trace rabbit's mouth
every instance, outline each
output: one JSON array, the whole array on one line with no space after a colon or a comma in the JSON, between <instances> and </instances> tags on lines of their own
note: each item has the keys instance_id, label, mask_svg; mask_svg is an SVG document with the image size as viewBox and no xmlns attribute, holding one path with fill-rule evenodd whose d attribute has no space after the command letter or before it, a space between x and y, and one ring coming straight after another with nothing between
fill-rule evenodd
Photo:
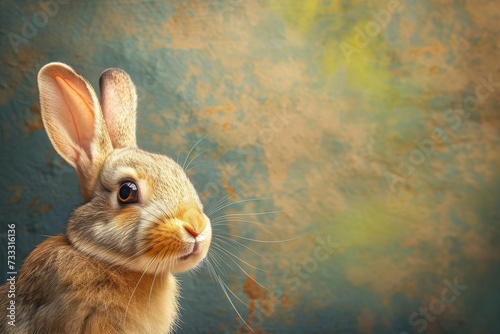
<instances>
[{"instance_id":1,"label":"rabbit's mouth","mask_svg":"<svg viewBox=\"0 0 500 334\"><path fill-rule=\"evenodd\" d=\"M188 252L188 254L183 255L179 257L179 260L183 261L187 260L190 256L197 253L200 247L199 248L199 243L198 241L194 241L196 242L192 245L192 249Z\"/></svg>"}]
</instances>

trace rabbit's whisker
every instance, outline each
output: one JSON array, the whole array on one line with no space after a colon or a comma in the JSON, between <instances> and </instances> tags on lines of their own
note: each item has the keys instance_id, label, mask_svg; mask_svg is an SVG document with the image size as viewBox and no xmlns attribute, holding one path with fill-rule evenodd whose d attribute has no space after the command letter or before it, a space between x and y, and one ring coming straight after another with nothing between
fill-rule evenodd
<instances>
[{"instance_id":1,"label":"rabbit's whisker","mask_svg":"<svg viewBox=\"0 0 500 334\"><path fill-rule=\"evenodd\" d=\"M233 259L230 260L233 261L246 275L248 277L257 284L261 287L266 290L272 294L273 292L269 289L260 283L255 279L245 270Z\"/></svg>"},{"instance_id":2,"label":"rabbit's whisker","mask_svg":"<svg viewBox=\"0 0 500 334\"><path fill-rule=\"evenodd\" d=\"M244 216L263 215L269 214L282 213L286 211L282 210L277 210L275 211L258 212L250 213L243 213L227 214L216 218L214 219L225 217L235 217Z\"/></svg>"},{"instance_id":3,"label":"rabbit's whisker","mask_svg":"<svg viewBox=\"0 0 500 334\"><path fill-rule=\"evenodd\" d=\"M207 166L207 164L203 164L204 163L200 164L194 165L193 166L185 171L187 175L191 170L195 170L193 169L204 166L206 167L205 170L206 170L210 169Z\"/></svg>"},{"instance_id":4,"label":"rabbit's whisker","mask_svg":"<svg viewBox=\"0 0 500 334\"><path fill-rule=\"evenodd\" d=\"M237 247L233 245L232 246L230 242L232 242L241 246L249 250L263 259L269 263L271 263L273 262L269 260L259 253L251 248L236 240L234 240L228 237L220 235L214 235L213 237L214 241L219 241L230 246L235 249ZM222 240L225 239L227 240Z\"/></svg>"},{"instance_id":5,"label":"rabbit's whisker","mask_svg":"<svg viewBox=\"0 0 500 334\"><path fill-rule=\"evenodd\" d=\"M263 223L256 222L248 220L240 219L235 219L230 217L228 218L224 217L220 217L220 218L212 220L211 221L212 226L228 226L233 225L228 223L236 222L234 223L240 222L257 225L267 229L270 227L269 226Z\"/></svg>"},{"instance_id":6,"label":"rabbit's whisker","mask_svg":"<svg viewBox=\"0 0 500 334\"><path fill-rule=\"evenodd\" d=\"M179 160L180 152L181 148L179 147L177 155L176 163L179 164Z\"/></svg>"},{"instance_id":7,"label":"rabbit's whisker","mask_svg":"<svg viewBox=\"0 0 500 334\"><path fill-rule=\"evenodd\" d=\"M205 211L207 212L207 216L210 216L213 209L219 205L232 198L234 198L238 195L242 194L244 191L245 190L241 189L241 186L237 186L234 193L229 193L219 200L213 205L209 207L210 200L205 203L204 206L207 207Z\"/></svg>"},{"instance_id":8,"label":"rabbit's whisker","mask_svg":"<svg viewBox=\"0 0 500 334\"><path fill-rule=\"evenodd\" d=\"M211 264L209 262L210 270L213 272L214 276L218 282L233 308L239 317L247 327L248 328L253 332L251 333L255 333L255 332L251 327L243 318L235 306L229 294L227 293L229 292L237 299L243 304L250 308L251 307L244 302L224 283Z\"/></svg>"},{"instance_id":9,"label":"rabbit's whisker","mask_svg":"<svg viewBox=\"0 0 500 334\"><path fill-rule=\"evenodd\" d=\"M244 237L242 236L231 234L222 234L225 236L229 236L237 238L254 242L263 243L279 243L293 241L301 238L307 235L304 234L296 237L286 239L278 240L262 240Z\"/></svg>"},{"instance_id":10,"label":"rabbit's whisker","mask_svg":"<svg viewBox=\"0 0 500 334\"><path fill-rule=\"evenodd\" d=\"M236 204L248 202L257 201L272 200L272 198L254 198L250 199L246 199L233 202L226 204L223 205L216 208L214 208L210 211L209 215L211 215L225 208Z\"/></svg>"},{"instance_id":11,"label":"rabbit's whisker","mask_svg":"<svg viewBox=\"0 0 500 334\"><path fill-rule=\"evenodd\" d=\"M158 261L156 264L156 266L155 271L153 276L153 280L151 284L150 290L148 298L148 305L150 305L151 297L154 285L158 272L158 270L162 262L163 261Z\"/></svg>"},{"instance_id":12,"label":"rabbit's whisker","mask_svg":"<svg viewBox=\"0 0 500 334\"><path fill-rule=\"evenodd\" d=\"M204 151L203 151L194 156L188 163L185 167L186 173L190 170L189 167L190 164L199 156L207 152L211 151L211 149L209 149ZM194 167L199 166L201 165L197 165ZM194 168L193 166L192 168Z\"/></svg>"},{"instance_id":13,"label":"rabbit's whisker","mask_svg":"<svg viewBox=\"0 0 500 334\"><path fill-rule=\"evenodd\" d=\"M229 201L234 198L234 200L238 196L244 193L246 191L243 189L241 189L241 185L239 185L235 188L233 193L229 193L216 202L216 203L209 206L210 200L205 203L206 208L207 207L205 211L209 217L212 215L214 209L220 205L224 205L225 204Z\"/></svg>"},{"instance_id":14,"label":"rabbit's whisker","mask_svg":"<svg viewBox=\"0 0 500 334\"><path fill-rule=\"evenodd\" d=\"M195 143L193 147L192 147L188 153L182 166L183 169L186 169L184 168L189 157L192 152L197 145L209 135L210 134L207 134L204 136Z\"/></svg>"},{"instance_id":15,"label":"rabbit's whisker","mask_svg":"<svg viewBox=\"0 0 500 334\"><path fill-rule=\"evenodd\" d=\"M228 258L239 268L252 280L260 286L271 293L273 292L266 287L253 278L250 274L233 259L232 258ZM223 262L232 269L234 270L227 262ZM263 271L265 270L255 267L254 267L255 269ZM228 254L225 252L224 252L224 253ZM249 264L247 263L246 263L247 265ZM266 271L266 272L270 272L268 271ZM217 254L216 252L215 254ZM252 265L251 267L253 267ZM240 260L241 262L241 259Z\"/></svg>"},{"instance_id":16,"label":"rabbit's whisker","mask_svg":"<svg viewBox=\"0 0 500 334\"><path fill-rule=\"evenodd\" d=\"M210 251L207 255L207 260L203 263L206 264L207 269L209 269L209 265L211 261L211 259L215 263L213 254L211 254ZM211 279L214 284L216 283L215 279L211 271L209 270L208 270Z\"/></svg>"},{"instance_id":17,"label":"rabbit's whisker","mask_svg":"<svg viewBox=\"0 0 500 334\"><path fill-rule=\"evenodd\" d=\"M239 257L231 252L225 249L219 245L215 244L213 244L214 249L216 249L220 251L224 254L226 254L234 257L243 263L244 263L250 267L255 268L253 269L259 270L265 272L270 272L267 270L265 270L252 265Z\"/></svg>"},{"instance_id":18,"label":"rabbit's whisker","mask_svg":"<svg viewBox=\"0 0 500 334\"><path fill-rule=\"evenodd\" d=\"M224 268L221 263L223 263L234 271L235 271L235 267L234 269L230 264L228 264L226 260L221 254L223 254L221 251L219 254L219 251L215 249L214 250L213 254L214 256L214 261L217 265L218 263L218 267L227 277L227 274L224 269ZM221 262L218 261L220 260Z\"/></svg>"}]
</instances>

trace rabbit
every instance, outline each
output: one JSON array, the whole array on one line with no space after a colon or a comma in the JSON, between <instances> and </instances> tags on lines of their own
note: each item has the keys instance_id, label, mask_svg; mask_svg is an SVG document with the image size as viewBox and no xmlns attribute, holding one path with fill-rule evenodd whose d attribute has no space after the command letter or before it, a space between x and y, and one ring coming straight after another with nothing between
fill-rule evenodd
<instances>
[{"instance_id":1,"label":"rabbit","mask_svg":"<svg viewBox=\"0 0 500 334\"><path fill-rule=\"evenodd\" d=\"M69 219L65 235L51 237L35 248L27 258L18 273L15 284L15 327L5 315L0 318L0 333L170 333L177 327L179 288L174 274L192 269L200 264L206 256L210 246L212 235L211 225L196 191L182 167L168 157L139 149L136 144L136 118L137 96L135 87L126 71L115 68L105 70L100 77L101 105L89 82L65 63L53 62L41 68L38 77L42 121L52 145L61 157L75 168L81 187L83 204L74 210ZM8 283L0 287L0 307L5 313L11 299L7 300Z\"/></svg>"}]
</instances>

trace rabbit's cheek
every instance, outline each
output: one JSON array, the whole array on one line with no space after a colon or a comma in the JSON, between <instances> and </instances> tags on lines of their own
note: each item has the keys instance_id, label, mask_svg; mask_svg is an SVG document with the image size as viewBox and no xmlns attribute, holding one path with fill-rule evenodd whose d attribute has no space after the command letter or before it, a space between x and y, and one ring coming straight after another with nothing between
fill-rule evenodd
<instances>
[{"instance_id":1,"label":"rabbit's cheek","mask_svg":"<svg viewBox=\"0 0 500 334\"><path fill-rule=\"evenodd\" d=\"M135 227L140 218L140 210L138 207L130 206L129 207L121 208L118 213L112 220L115 225L118 226L125 228L129 228L130 229Z\"/></svg>"},{"instance_id":2,"label":"rabbit's cheek","mask_svg":"<svg viewBox=\"0 0 500 334\"><path fill-rule=\"evenodd\" d=\"M160 260L171 258L176 256L178 252L178 249L182 246L182 242L179 238L178 234L172 227L165 224L158 224L155 228L147 232L147 241L146 245L147 249L146 255L151 258L155 257Z\"/></svg>"}]
</instances>

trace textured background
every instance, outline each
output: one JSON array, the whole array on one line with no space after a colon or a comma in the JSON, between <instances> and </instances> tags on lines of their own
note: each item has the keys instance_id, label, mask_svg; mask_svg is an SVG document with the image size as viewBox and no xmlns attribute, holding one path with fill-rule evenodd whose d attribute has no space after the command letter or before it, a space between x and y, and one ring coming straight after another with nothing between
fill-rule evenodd
<instances>
[{"instance_id":1,"label":"textured background","mask_svg":"<svg viewBox=\"0 0 500 334\"><path fill-rule=\"evenodd\" d=\"M184 160L192 146L206 135L189 156L196 157L189 173L209 208L228 195L235 201L258 198L265 200L236 203L213 213L212 218L231 214L213 229L219 237L211 251L237 311L259 333L281 332L294 333L500 333L498 314L500 307L499 193L500 131L500 3L496 1L337 1L333 0L205 1L2 1L0 15L0 98L1 184L0 279L5 280L7 222L17 225L17 263L49 235L63 233L68 214L81 202L76 174L54 151L41 125L35 74L48 61L66 61L97 86L99 72L110 66L127 69L139 89L138 141L143 148ZM195 273L180 276L183 288L181 333L227 333L246 332L241 320L205 267ZM452 290L443 290L455 280L462 286L452 302ZM223 254L221 246L232 254Z\"/></svg>"}]
</instances>

